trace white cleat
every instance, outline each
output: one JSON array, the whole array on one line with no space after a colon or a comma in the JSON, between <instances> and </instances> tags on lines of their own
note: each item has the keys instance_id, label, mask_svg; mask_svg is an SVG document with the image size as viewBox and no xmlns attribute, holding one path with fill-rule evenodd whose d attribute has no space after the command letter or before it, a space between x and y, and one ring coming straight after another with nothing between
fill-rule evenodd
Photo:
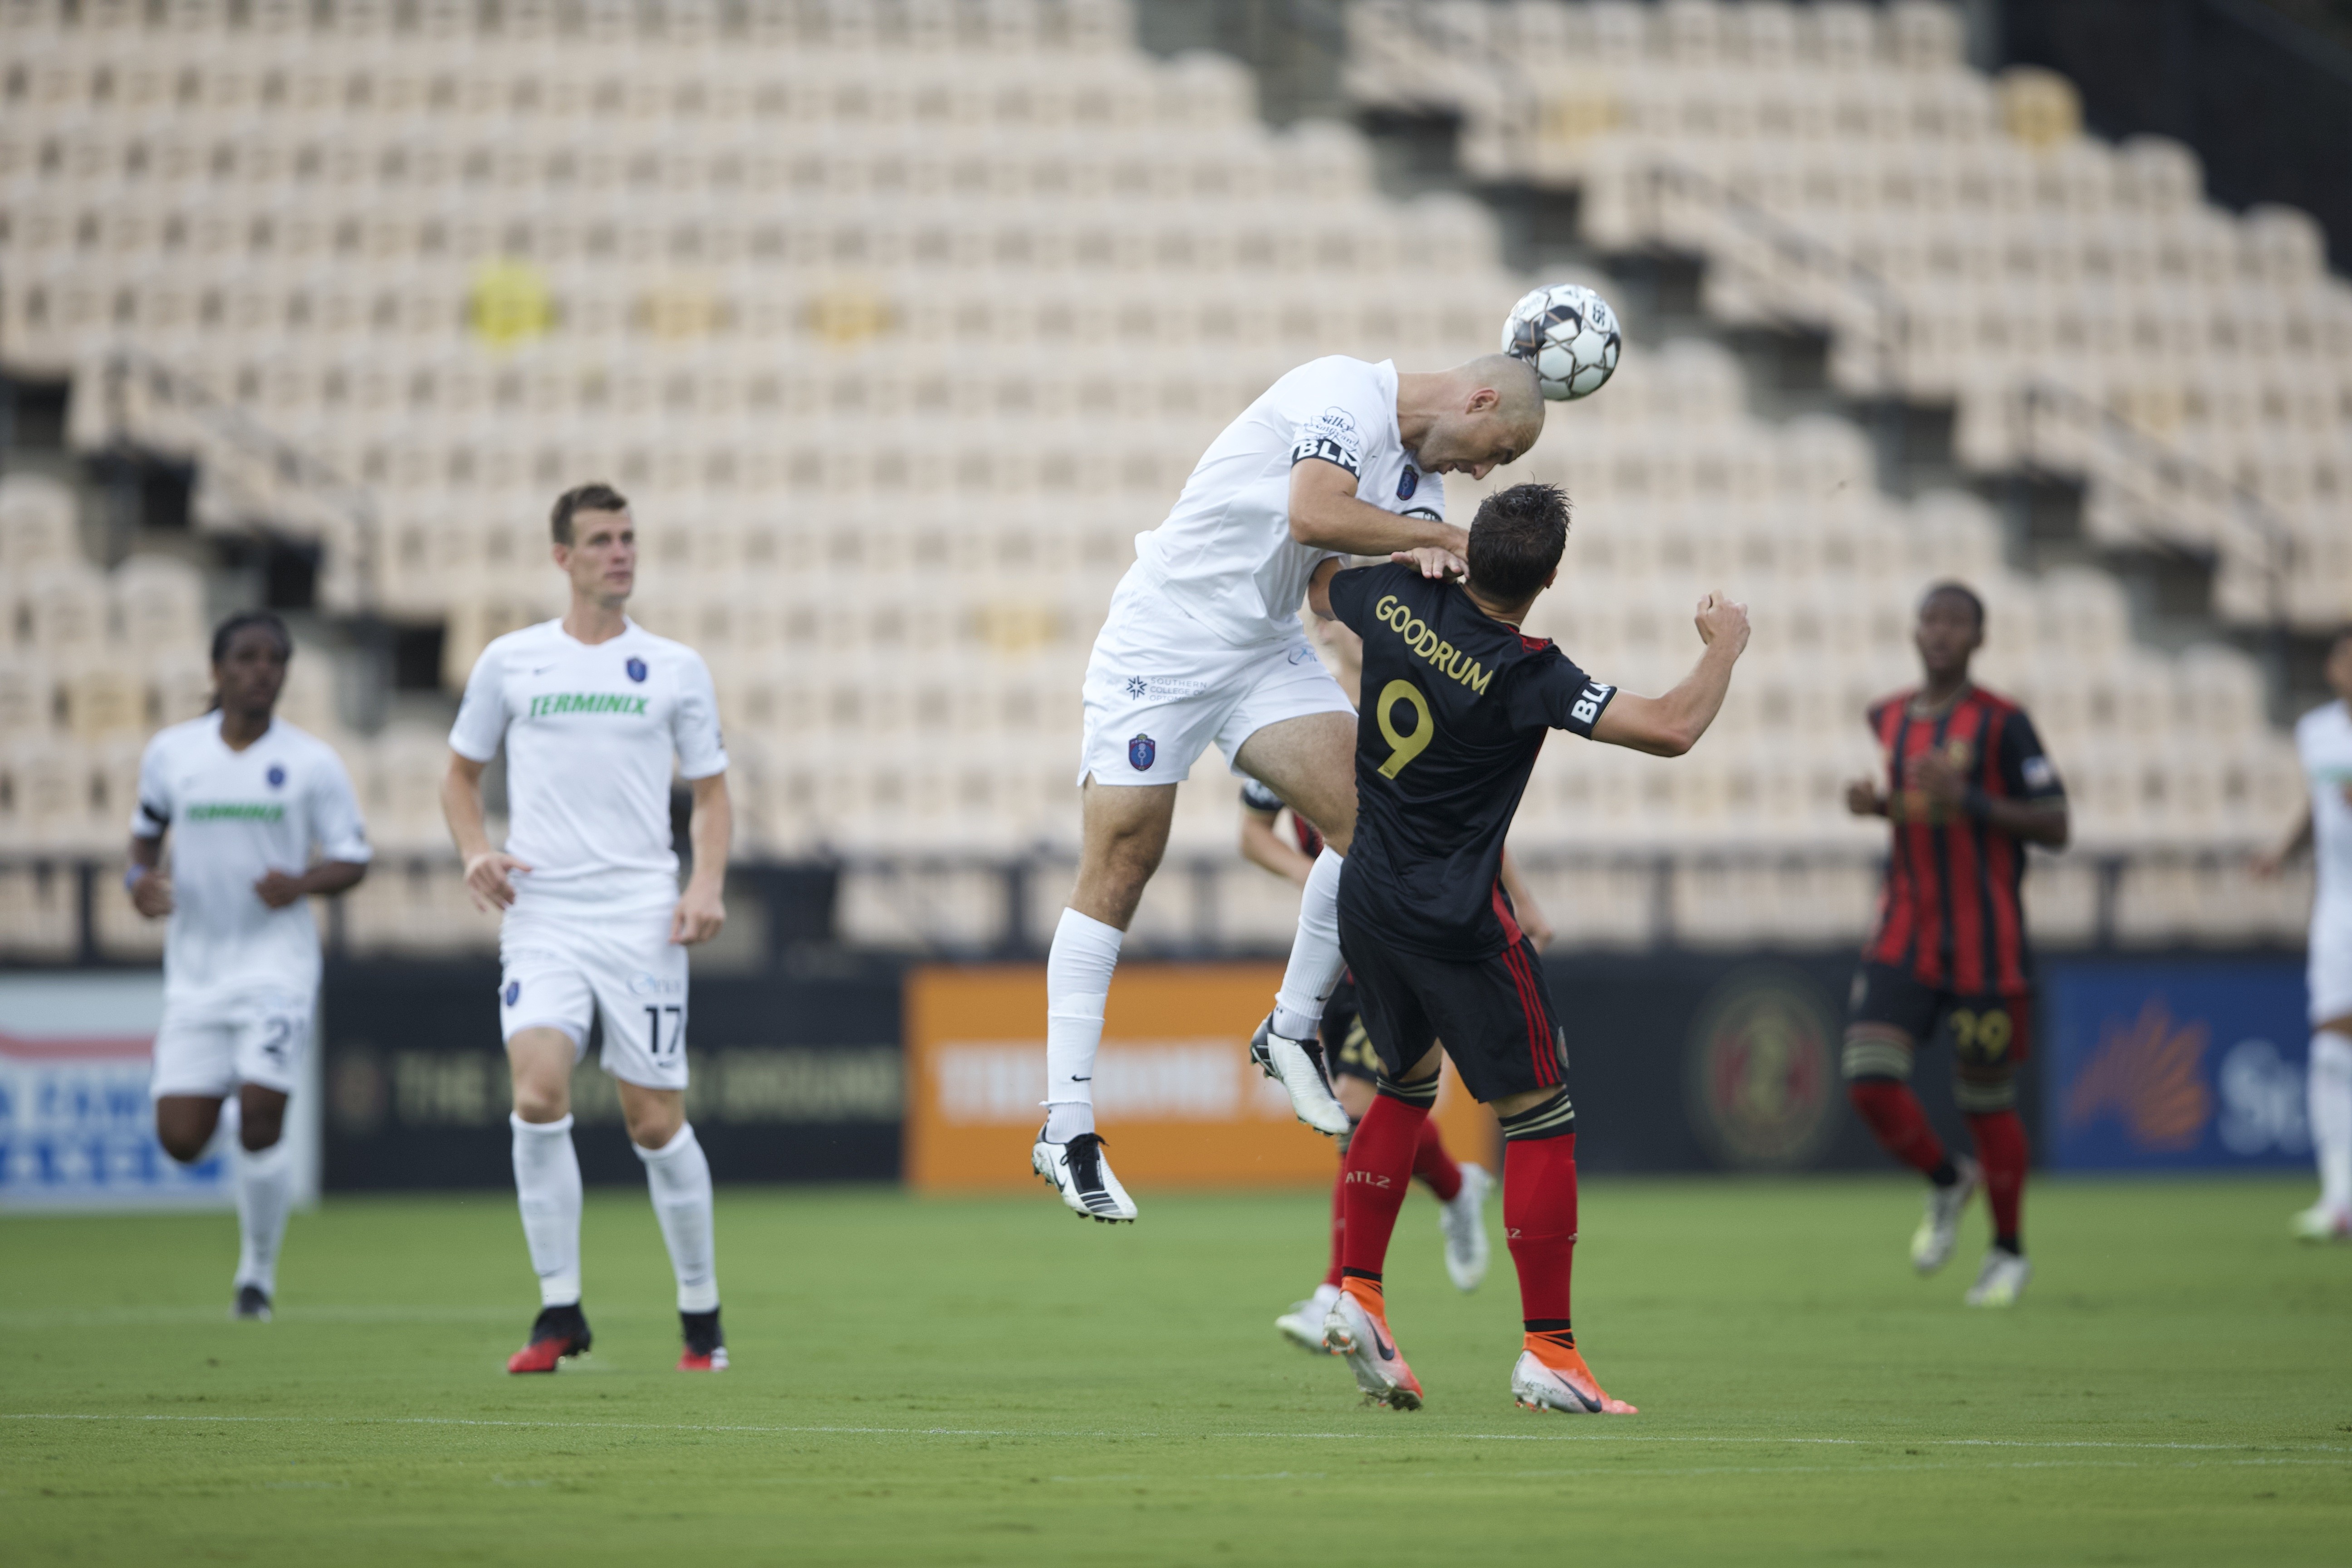
<instances>
[{"instance_id":1,"label":"white cleat","mask_svg":"<svg viewBox=\"0 0 2352 1568\"><path fill-rule=\"evenodd\" d=\"M1988 1250L1977 1281L1964 1296L1965 1304L1975 1307L2006 1308L2017 1305L2032 1275L2032 1264L2025 1257L1995 1247Z\"/></svg>"},{"instance_id":2,"label":"white cleat","mask_svg":"<svg viewBox=\"0 0 2352 1568\"><path fill-rule=\"evenodd\" d=\"M1271 1013L1258 1027L1250 1047L1250 1058L1286 1089L1297 1120L1330 1137L1348 1133L1352 1123L1347 1112L1332 1094L1309 1045L1274 1033Z\"/></svg>"},{"instance_id":3,"label":"white cleat","mask_svg":"<svg viewBox=\"0 0 2352 1568\"><path fill-rule=\"evenodd\" d=\"M1324 1342L1324 1326L1328 1314L1340 1294L1337 1287L1319 1285L1312 1297L1297 1302L1276 1320L1276 1327L1285 1339L1299 1348L1319 1356L1336 1353Z\"/></svg>"},{"instance_id":4,"label":"white cleat","mask_svg":"<svg viewBox=\"0 0 2352 1568\"><path fill-rule=\"evenodd\" d=\"M1483 1221L1483 1205L1494 1185L1492 1175L1479 1164L1465 1162L1460 1163L1461 1185L1455 1198L1441 1205L1440 1224L1444 1244L1445 1266L1453 1284L1463 1292L1474 1291L1482 1281L1490 1262L1490 1240Z\"/></svg>"},{"instance_id":5,"label":"white cleat","mask_svg":"<svg viewBox=\"0 0 2352 1568\"><path fill-rule=\"evenodd\" d=\"M1113 1173L1103 1152L1103 1142L1095 1132L1081 1133L1064 1143L1046 1141L1042 1131L1033 1148L1033 1171L1055 1189L1066 1205L1080 1215L1106 1223L1131 1223L1137 1218L1138 1209Z\"/></svg>"},{"instance_id":6,"label":"white cleat","mask_svg":"<svg viewBox=\"0 0 2352 1568\"><path fill-rule=\"evenodd\" d=\"M1911 1240L1910 1252L1914 1269L1923 1276L1935 1273L1948 1263L1956 1247L1958 1227L1967 1206L1982 1184L1982 1168L1975 1159L1959 1155L1953 1160L1960 1179L1949 1187L1930 1186L1923 1217Z\"/></svg>"},{"instance_id":7,"label":"white cleat","mask_svg":"<svg viewBox=\"0 0 2352 1568\"><path fill-rule=\"evenodd\" d=\"M1523 1350L1511 1373L1511 1390L1515 1403L1526 1409L1570 1414L1638 1415L1638 1408L1602 1391L1579 1358L1575 1365L1555 1367L1545 1363L1531 1352Z\"/></svg>"},{"instance_id":8,"label":"white cleat","mask_svg":"<svg viewBox=\"0 0 2352 1568\"><path fill-rule=\"evenodd\" d=\"M2308 1242L2339 1241L2352 1239L2352 1212L2332 1209L2324 1203L2318 1203L2294 1215L2291 1223L2294 1236L2298 1239Z\"/></svg>"},{"instance_id":9,"label":"white cleat","mask_svg":"<svg viewBox=\"0 0 2352 1568\"><path fill-rule=\"evenodd\" d=\"M1423 1390L1388 1330L1383 1318L1368 1311L1353 1295L1342 1292L1326 1315L1322 1342L1333 1353L1345 1357L1367 1401L1400 1410L1418 1410L1423 1406Z\"/></svg>"}]
</instances>

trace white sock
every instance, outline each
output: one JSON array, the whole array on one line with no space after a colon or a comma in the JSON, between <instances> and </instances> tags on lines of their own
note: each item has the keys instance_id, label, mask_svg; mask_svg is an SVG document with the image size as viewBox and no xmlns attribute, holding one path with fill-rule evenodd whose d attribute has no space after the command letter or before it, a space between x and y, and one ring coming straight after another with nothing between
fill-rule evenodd
<instances>
[{"instance_id":1,"label":"white sock","mask_svg":"<svg viewBox=\"0 0 2352 1568\"><path fill-rule=\"evenodd\" d=\"M1274 1009L1274 1032L1290 1040L1311 1040L1317 1036L1327 1003L1346 966L1339 947L1337 903L1345 858L1327 847L1315 862L1302 895L1296 937Z\"/></svg>"},{"instance_id":2,"label":"white sock","mask_svg":"<svg viewBox=\"0 0 2352 1568\"><path fill-rule=\"evenodd\" d=\"M1048 1004L1046 1051L1045 1139L1060 1143L1095 1129L1091 1082L1101 1037L1108 994L1124 935L1118 929L1066 907L1053 938L1046 968Z\"/></svg>"},{"instance_id":3,"label":"white sock","mask_svg":"<svg viewBox=\"0 0 2352 1568\"><path fill-rule=\"evenodd\" d=\"M237 1145L232 1155L236 1202L240 1228L240 1253L235 1285L254 1285L274 1298L276 1268L292 1201L293 1170L289 1143L284 1138L265 1150L251 1152Z\"/></svg>"},{"instance_id":4,"label":"white sock","mask_svg":"<svg viewBox=\"0 0 2352 1568\"><path fill-rule=\"evenodd\" d=\"M575 1305L581 1300L580 1234L583 1200L582 1178L571 1134L573 1123L571 1114L547 1123L530 1123L511 1112L512 1158L522 1223L534 1270L539 1275L543 1307Z\"/></svg>"},{"instance_id":5,"label":"white sock","mask_svg":"<svg viewBox=\"0 0 2352 1568\"><path fill-rule=\"evenodd\" d=\"M2322 1184L2321 1203L2335 1213L2352 1213L2352 1040L2331 1031L2315 1032L2310 1044L2307 1090L2308 1119Z\"/></svg>"},{"instance_id":6,"label":"white sock","mask_svg":"<svg viewBox=\"0 0 2352 1568\"><path fill-rule=\"evenodd\" d=\"M631 1145L646 1170L650 1195L672 1263L677 1285L677 1307L683 1312L709 1312L719 1305L715 1276L714 1200L709 1165L690 1124L683 1124L673 1139L659 1151Z\"/></svg>"}]
</instances>

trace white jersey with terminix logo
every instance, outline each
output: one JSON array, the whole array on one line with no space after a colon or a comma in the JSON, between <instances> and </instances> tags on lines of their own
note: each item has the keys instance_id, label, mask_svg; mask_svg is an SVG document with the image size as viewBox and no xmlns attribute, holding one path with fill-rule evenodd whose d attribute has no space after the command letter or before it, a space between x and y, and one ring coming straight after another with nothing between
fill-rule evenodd
<instances>
[{"instance_id":1,"label":"white jersey with terminix logo","mask_svg":"<svg viewBox=\"0 0 2352 1568\"><path fill-rule=\"evenodd\" d=\"M593 905L602 911L667 906L678 898L669 805L673 755L684 778L698 781L727 769L713 685L706 664L694 650L627 622L621 636L594 645L581 643L551 620L499 637L485 649L471 674L449 742L457 753L485 763L506 746L509 829L505 849L532 868L514 877L519 909Z\"/></svg>"},{"instance_id":2,"label":"white jersey with terminix logo","mask_svg":"<svg viewBox=\"0 0 2352 1568\"><path fill-rule=\"evenodd\" d=\"M1160 595L1229 646L1239 647L1285 641L1295 636L1308 578L1331 551L1297 543L1289 533L1290 470L1302 458L1319 458L1357 476L1357 498L1395 514L1441 521L1445 517L1441 477L1421 472L1402 442L1397 419L1398 374L1393 364L1332 356L1310 362L1282 377L1225 428L1200 459L1166 521L1136 540L1140 568Z\"/></svg>"},{"instance_id":3,"label":"white jersey with terminix logo","mask_svg":"<svg viewBox=\"0 0 2352 1568\"><path fill-rule=\"evenodd\" d=\"M273 869L299 875L309 867L313 846L324 859L363 864L372 858L356 797L344 765L328 744L279 719L243 751L232 750L221 738L222 715L216 711L158 732L145 749L131 832L147 839L171 833L170 865L174 907L168 924L164 959L166 1005L179 1010L236 995L272 992L308 998L319 984L320 961L318 934L308 898L274 910L262 901L254 885Z\"/></svg>"}]
</instances>

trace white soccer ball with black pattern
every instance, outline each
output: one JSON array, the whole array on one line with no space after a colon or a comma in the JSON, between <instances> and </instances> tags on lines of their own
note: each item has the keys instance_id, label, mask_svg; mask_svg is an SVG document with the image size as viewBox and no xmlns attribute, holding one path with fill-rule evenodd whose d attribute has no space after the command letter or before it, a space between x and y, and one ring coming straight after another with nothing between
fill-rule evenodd
<instances>
[{"instance_id":1,"label":"white soccer ball with black pattern","mask_svg":"<svg viewBox=\"0 0 2352 1568\"><path fill-rule=\"evenodd\" d=\"M1542 395L1552 402L1581 398L1600 389L1616 368L1622 347L1621 329L1612 308L1596 292L1583 286L1562 283L1531 290L1512 309L1503 327L1501 352L1531 363L1538 371Z\"/></svg>"}]
</instances>

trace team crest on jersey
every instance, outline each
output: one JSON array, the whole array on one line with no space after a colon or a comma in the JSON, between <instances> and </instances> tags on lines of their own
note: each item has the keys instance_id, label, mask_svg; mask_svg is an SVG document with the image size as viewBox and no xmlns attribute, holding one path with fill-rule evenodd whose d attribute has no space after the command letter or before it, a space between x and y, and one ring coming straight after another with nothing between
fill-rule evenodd
<instances>
[{"instance_id":1,"label":"team crest on jersey","mask_svg":"<svg viewBox=\"0 0 2352 1568\"><path fill-rule=\"evenodd\" d=\"M631 976L627 983L628 991L634 995L640 996L677 994L682 988L677 980L661 977L646 972L638 972Z\"/></svg>"},{"instance_id":2,"label":"team crest on jersey","mask_svg":"<svg viewBox=\"0 0 2352 1568\"><path fill-rule=\"evenodd\" d=\"M1150 735L1139 733L1128 742L1128 758L1132 767L1139 772L1150 770L1156 758L1156 742Z\"/></svg>"},{"instance_id":3,"label":"team crest on jersey","mask_svg":"<svg viewBox=\"0 0 2352 1568\"><path fill-rule=\"evenodd\" d=\"M268 770L265 775L268 784L273 788L278 788L284 785L287 776L285 768L280 764L272 764Z\"/></svg>"},{"instance_id":4,"label":"team crest on jersey","mask_svg":"<svg viewBox=\"0 0 2352 1568\"><path fill-rule=\"evenodd\" d=\"M648 667L641 658L630 657L625 666L625 672L634 682L642 682L647 678Z\"/></svg>"},{"instance_id":5,"label":"team crest on jersey","mask_svg":"<svg viewBox=\"0 0 2352 1568\"><path fill-rule=\"evenodd\" d=\"M503 988L502 997L504 1005L509 1008L515 1005L519 1000L521 986L519 980L509 980Z\"/></svg>"},{"instance_id":6,"label":"team crest on jersey","mask_svg":"<svg viewBox=\"0 0 2352 1568\"><path fill-rule=\"evenodd\" d=\"M1396 496L1398 500L1410 500L1415 493L1418 487L1419 475L1415 467L1409 463L1403 467L1397 484Z\"/></svg>"}]
</instances>

